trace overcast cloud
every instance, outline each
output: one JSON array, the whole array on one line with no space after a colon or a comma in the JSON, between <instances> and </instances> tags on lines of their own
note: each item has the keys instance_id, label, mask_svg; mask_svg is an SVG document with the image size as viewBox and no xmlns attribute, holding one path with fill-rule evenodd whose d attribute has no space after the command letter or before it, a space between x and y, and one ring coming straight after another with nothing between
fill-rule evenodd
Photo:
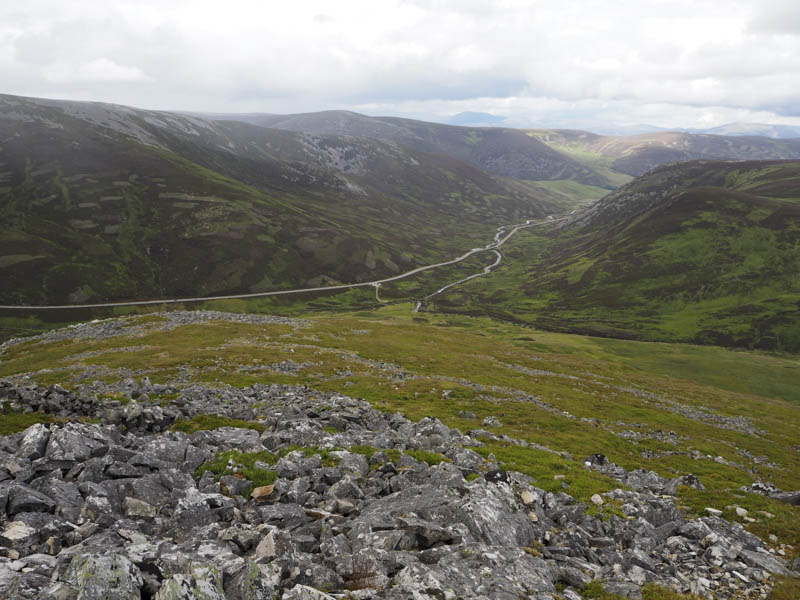
<instances>
[{"instance_id":1,"label":"overcast cloud","mask_svg":"<svg viewBox=\"0 0 800 600\"><path fill-rule=\"evenodd\" d=\"M292 112L344 108L372 114L398 114L438 120L462 111L484 111L509 117L509 123L582 127L646 123L667 127L706 127L734 121L800 124L800 4L795 0L386 0L290 1L242 0L214 1L86 0L54 1L28 0L0 3L0 91L13 94L114 102L146 108L225 112Z\"/></svg>"}]
</instances>

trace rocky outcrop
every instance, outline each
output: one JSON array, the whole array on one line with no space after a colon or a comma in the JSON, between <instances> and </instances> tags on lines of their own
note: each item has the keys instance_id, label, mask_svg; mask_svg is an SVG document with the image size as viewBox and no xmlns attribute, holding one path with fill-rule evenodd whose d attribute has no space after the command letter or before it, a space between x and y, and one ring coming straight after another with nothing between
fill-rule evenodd
<instances>
[{"instance_id":1,"label":"rocky outcrop","mask_svg":"<svg viewBox=\"0 0 800 600\"><path fill-rule=\"evenodd\" d=\"M57 388L0 384L0 403L15 410L44 410L73 420L32 426L20 433L0 438L0 597L31 599L221 599L436 598L535 599L580 598L581 587L598 578L609 590L634 599L645 582L655 582L681 591L722 598L764 598L771 587L771 573L788 574L790 568L755 536L715 515L688 519L675 504L676 485L701 485L696 479L668 480L644 471L628 472L596 454L584 464L625 484L584 504L566 493L545 492L526 475L500 470L491 455L486 459L474 450L481 442L430 417L415 423L398 414L380 413L362 401L300 387L270 386L220 390L195 386L167 391L144 381L120 381L115 405L92 396L90 387L73 392ZM260 430L226 427L189 434L167 430L173 422L204 412L256 421ZM174 395L167 406L148 401L151 395ZM93 417L98 423L78 423L77 416Z\"/></svg>"}]
</instances>

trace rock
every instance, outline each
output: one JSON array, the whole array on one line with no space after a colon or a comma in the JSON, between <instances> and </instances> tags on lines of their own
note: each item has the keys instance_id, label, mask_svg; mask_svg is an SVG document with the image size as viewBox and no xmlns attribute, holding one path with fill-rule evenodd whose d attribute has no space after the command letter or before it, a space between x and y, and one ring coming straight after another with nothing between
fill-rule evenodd
<instances>
[{"instance_id":1,"label":"rock","mask_svg":"<svg viewBox=\"0 0 800 600\"><path fill-rule=\"evenodd\" d=\"M641 586L650 581L685 593L690 587L725 600L766 597L771 585L765 573L788 571L777 543L770 554L761 540L713 510L691 520L679 511L674 495L679 485L702 486L692 475L667 479L650 470L626 471L600 454L588 457L582 466L605 473L626 486L591 498L589 505L619 504L628 519L606 513L602 519L566 493L548 493L531 485L531 477L499 469L494 455L485 458L470 448L482 443L429 417L415 423L398 414L382 414L363 401L295 386L209 387L197 383L174 388L137 382L133 377L124 382L79 384L76 393L0 382L0 399L11 396L28 411L54 405L61 415L100 416L106 424L49 424L0 438L0 563L0 597L51 600L87 599L112 570L124 582L109 593L173 600L327 597L383 600L464 598L514 600L522 596L544 600L561 596L574 600L581 585L599 578L608 592L639 599ZM209 471L197 479L193 475L204 462L224 450L254 451L267 448L283 456L275 465L256 462L256 468L278 470L283 477L250 493L250 482L235 475L235 465L219 479ZM229 428L185 434L166 430L178 416L190 418L199 413L262 422L264 434L249 429ZM435 451L449 459L431 467L403 450ZM474 434L522 447L529 443L479 429ZM177 394L165 407L150 404L147 395ZM110 389L130 402L97 400ZM782 492L763 483L765 496ZM165 318L193 319L191 312Z\"/></svg>"},{"instance_id":2,"label":"rock","mask_svg":"<svg viewBox=\"0 0 800 600\"><path fill-rule=\"evenodd\" d=\"M240 477L225 475L219 479L220 486L222 490L226 495L235 496L243 496L249 493L252 487L252 481Z\"/></svg>"},{"instance_id":3,"label":"rock","mask_svg":"<svg viewBox=\"0 0 800 600\"><path fill-rule=\"evenodd\" d=\"M494 416L488 416L482 420L482 426L487 427L493 427L497 428L502 427L502 424L498 418Z\"/></svg>"},{"instance_id":4,"label":"rock","mask_svg":"<svg viewBox=\"0 0 800 600\"><path fill-rule=\"evenodd\" d=\"M137 518L152 518L156 517L158 513L156 507L142 500L130 497L125 497L123 504L123 512L126 517Z\"/></svg>"},{"instance_id":5,"label":"rock","mask_svg":"<svg viewBox=\"0 0 800 600\"><path fill-rule=\"evenodd\" d=\"M0 545L11 549L18 550L27 548L35 544L39 537L36 529L21 521L12 521L5 524L3 531L0 535Z\"/></svg>"},{"instance_id":6,"label":"rock","mask_svg":"<svg viewBox=\"0 0 800 600\"><path fill-rule=\"evenodd\" d=\"M722 511L714 508L707 507L703 510L709 515L718 517L722 515Z\"/></svg>"},{"instance_id":7,"label":"rock","mask_svg":"<svg viewBox=\"0 0 800 600\"><path fill-rule=\"evenodd\" d=\"M276 590L275 585L280 582L273 582L270 578L268 573L263 572L260 566L253 562L248 561L245 567L238 572L225 586L225 594L226 600L259 600L270 599L276 596Z\"/></svg>"},{"instance_id":8,"label":"rock","mask_svg":"<svg viewBox=\"0 0 800 600\"><path fill-rule=\"evenodd\" d=\"M747 516L749 512L745 509L739 506L735 507L735 513L737 516L742 518Z\"/></svg>"},{"instance_id":9,"label":"rock","mask_svg":"<svg viewBox=\"0 0 800 600\"><path fill-rule=\"evenodd\" d=\"M51 513L55 511L56 505L55 501L27 485L20 483L15 483L8 491L8 495L6 507L6 512L10 517L22 512L44 512Z\"/></svg>"},{"instance_id":10,"label":"rock","mask_svg":"<svg viewBox=\"0 0 800 600\"><path fill-rule=\"evenodd\" d=\"M766 552L760 552L744 549L739 552L739 556L747 565L761 569L768 572L780 575L790 575L789 571L779 559Z\"/></svg>"},{"instance_id":11,"label":"rock","mask_svg":"<svg viewBox=\"0 0 800 600\"><path fill-rule=\"evenodd\" d=\"M311 587L299 584L283 594L282 599L285 600L337 600L334 596L328 594Z\"/></svg>"},{"instance_id":12,"label":"rock","mask_svg":"<svg viewBox=\"0 0 800 600\"><path fill-rule=\"evenodd\" d=\"M78 593L76 600L93 600L101 598L105 600L140 600L143 581L139 569L123 555L113 553L109 554L77 554L70 563L66 576L66 580Z\"/></svg>"},{"instance_id":13,"label":"rock","mask_svg":"<svg viewBox=\"0 0 800 600\"><path fill-rule=\"evenodd\" d=\"M49 428L43 424L35 424L25 430L19 448L16 453L17 456L35 460L44 456L50 434Z\"/></svg>"},{"instance_id":14,"label":"rock","mask_svg":"<svg viewBox=\"0 0 800 600\"><path fill-rule=\"evenodd\" d=\"M263 501L269 498L273 493L274 485L268 485L266 486L262 486L256 487L252 490L251 494L251 498L256 501Z\"/></svg>"},{"instance_id":15,"label":"rock","mask_svg":"<svg viewBox=\"0 0 800 600\"><path fill-rule=\"evenodd\" d=\"M225 595L222 583L222 576L219 570L211 564L192 565L190 572L176 574L165 580L155 597L154 600L225 600Z\"/></svg>"},{"instance_id":16,"label":"rock","mask_svg":"<svg viewBox=\"0 0 800 600\"><path fill-rule=\"evenodd\" d=\"M108 450L110 439L97 428L88 425L73 423L68 423L62 427L54 427L51 431L44 456L51 460L74 462L85 461L93 457L100 457Z\"/></svg>"}]
</instances>

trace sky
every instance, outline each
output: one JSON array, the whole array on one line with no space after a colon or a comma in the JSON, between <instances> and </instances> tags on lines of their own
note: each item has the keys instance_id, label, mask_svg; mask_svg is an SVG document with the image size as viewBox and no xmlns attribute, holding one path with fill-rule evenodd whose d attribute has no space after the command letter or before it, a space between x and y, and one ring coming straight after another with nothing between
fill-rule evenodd
<instances>
[{"instance_id":1,"label":"sky","mask_svg":"<svg viewBox=\"0 0 800 600\"><path fill-rule=\"evenodd\" d=\"M0 93L109 102L153 109L217 112L293 113L342 108L373 115L396 115L440 121L463 111L486 112L506 118L503 123L516 126L553 126L597 129L645 124L668 128L707 128L731 122L800 124L800 3L796 0L293 0L289 3L266 0L133 0L27 0L23 2L0 2Z\"/></svg>"}]
</instances>

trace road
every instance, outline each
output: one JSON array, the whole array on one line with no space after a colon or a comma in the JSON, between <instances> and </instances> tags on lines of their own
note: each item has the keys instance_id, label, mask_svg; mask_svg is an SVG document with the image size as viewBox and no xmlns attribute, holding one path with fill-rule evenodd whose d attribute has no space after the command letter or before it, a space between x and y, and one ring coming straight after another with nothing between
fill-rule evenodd
<instances>
[{"instance_id":1,"label":"road","mask_svg":"<svg viewBox=\"0 0 800 600\"><path fill-rule=\"evenodd\" d=\"M512 226L501 226L495 235L493 241L482 248L474 248L454 259L416 268L398 275L378 280L357 283L273 291L230 295L167 299L64 305L0 305L0 309L17 310L56 310L98 308L201 302L218 300L243 299L304 293L322 291L342 290L360 287L373 286L377 288L380 284L392 282L409 277L421 272L462 262L474 254L481 252L495 250L500 247L520 229L558 222L568 217L563 217L558 219L549 218L546 220L533 223L529 220L524 224ZM430 297L452 286L477 276L485 274L485 271L449 285L426 298ZM498 259L491 267L499 263L502 256L498 251ZM510 231L506 234L507 227L512 227Z\"/></svg>"}]
</instances>

